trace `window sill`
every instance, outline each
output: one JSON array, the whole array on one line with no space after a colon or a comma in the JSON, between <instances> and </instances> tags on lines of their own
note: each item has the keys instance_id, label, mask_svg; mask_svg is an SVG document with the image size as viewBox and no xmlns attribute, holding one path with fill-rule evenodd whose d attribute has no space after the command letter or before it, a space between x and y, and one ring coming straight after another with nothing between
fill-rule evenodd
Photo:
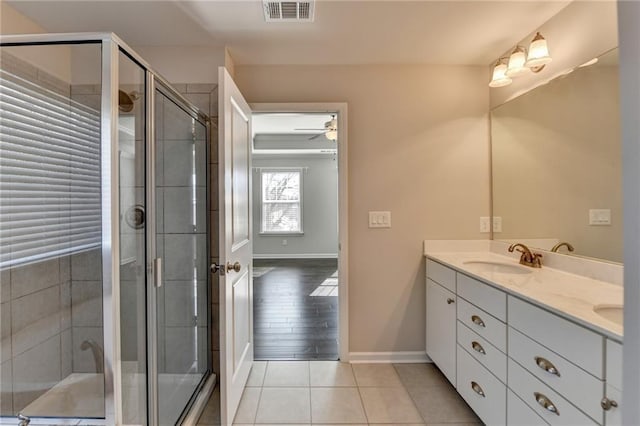
<instances>
[{"instance_id":1,"label":"window sill","mask_svg":"<svg viewBox=\"0 0 640 426\"><path fill-rule=\"evenodd\" d=\"M261 236L303 236L305 232L299 231L295 231L297 232L259 232L260 237Z\"/></svg>"}]
</instances>

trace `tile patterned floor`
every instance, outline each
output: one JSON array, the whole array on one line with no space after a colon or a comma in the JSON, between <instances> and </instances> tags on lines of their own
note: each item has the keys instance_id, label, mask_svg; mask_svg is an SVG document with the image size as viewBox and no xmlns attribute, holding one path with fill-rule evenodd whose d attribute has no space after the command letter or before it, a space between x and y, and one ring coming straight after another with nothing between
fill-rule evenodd
<instances>
[{"instance_id":1,"label":"tile patterned floor","mask_svg":"<svg viewBox=\"0 0 640 426\"><path fill-rule=\"evenodd\" d=\"M398 425L463 426L477 425L482 423L437 368L432 364L350 364L331 361L255 361L234 422L237 425L355 425L361 426L383 424L390 426ZM219 425L219 393L216 389L199 421L199 425Z\"/></svg>"}]
</instances>

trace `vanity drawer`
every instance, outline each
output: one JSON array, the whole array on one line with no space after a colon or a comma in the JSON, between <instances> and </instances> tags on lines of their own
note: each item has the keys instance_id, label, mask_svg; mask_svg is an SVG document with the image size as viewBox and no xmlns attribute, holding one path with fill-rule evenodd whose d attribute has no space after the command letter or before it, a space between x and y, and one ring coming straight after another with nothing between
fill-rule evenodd
<instances>
[{"instance_id":1,"label":"vanity drawer","mask_svg":"<svg viewBox=\"0 0 640 426\"><path fill-rule=\"evenodd\" d=\"M506 293L496 289L480 281L457 272L457 294L504 322L506 319Z\"/></svg>"},{"instance_id":2,"label":"vanity drawer","mask_svg":"<svg viewBox=\"0 0 640 426\"><path fill-rule=\"evenodd\" d=\"M517 396L511 390L507 390L507 424L510 426L526 426L543 425L548 424L534 411Z\"/></svg>"},{"instance_id":3,"label":"vanity drawer","mask_svg":"<svg viewBox=\"0 0 640 426\"><path fill-rule=\"evenodd\" d=\"M458 368L457 383L457 391L486 425L506 425L506 386L502 383L462 348L460 346L457 351L457 364Z\"/></svg>"},{"instance_id":4,"label":"vanity drawer","mask_svg":"<svg viewBox=\"0 0 640 426\"><path fill-rule=\"evenodd\" d=\"M594 421L571 404L559 394L543 383L511 359L508 359L508 387L518 396L536 413L547 423L554 426L579 426L596 425ZM550 408L544 408L545 403ZM551 411L551 408L556 411Z\"/></svg>"},{"instance_id":5,"label":"vanity drawer","mask_svg":"<svg viewBox=\"0 0 640 426\"><path fill-rule=\"evenodd\" d=\"M470 329L458 320L457 325L457 339L458 345L466 349L469 354L482 364L500 380L504 383L506 383L507 364L506 355L486 340Z\"/></svg>"},{"instance_id":6,"label":"vanity drawer","mask_svg":"<svg viewBox=\"0 0 640 426\"><path fill-rule=\"evenodd\" d=\"M506 353L506 325L486 312L463 299L459 296L457 310L457 319L479 335L487 340L501 351Z\"/></svg>"},{"instance_id":7,"label":"vanity drawer","mask_svg":"<svg viewBox=\"0 0 640 426\"><path fill-rule=\"evenodd\" d=\"M541 381L552 388L594 419L602 419L602 410L600 403L603 396L604 382L593 376L546 348L510 327L508 327L508 350L509 356ZM546 370L558 372L557 374Z\"/></svg>"},{"instance_id":8,"label":"vanity drawer","mask_svg":"<svg viewBox=\"0 0 640 426\"><path fill-rule=\"evenodd\" d=\"M606 346L606 378L607 384L619 390L622 390L622 366L623 358L622 353L623 349L623 345L614 341L607 339Z\"/></svg>"},{"instance_id":9,"label":"vanity drawer","mask_svg":"<svg viewBox=\"0 0 640 426\"><path fill-rule=\"evenodd\" d=\"M446 288L452 292L456 293L456 274L455 270L454 270L442 265L441 264L430 259L427 259L426 264L426 274L428 278Z\"/></svg>"},{"instance_id":10,"label":"vanity drawer","mask_svg":"<svg viewBox=\"0 0 640 426\"><path fill-rule=\"evenodd\" d=\"M509 295L508 299L509 325L567 359L600 379L604 379L603 368L604 337L598 334L549 312Z\"/></svg>"}]
</instances>

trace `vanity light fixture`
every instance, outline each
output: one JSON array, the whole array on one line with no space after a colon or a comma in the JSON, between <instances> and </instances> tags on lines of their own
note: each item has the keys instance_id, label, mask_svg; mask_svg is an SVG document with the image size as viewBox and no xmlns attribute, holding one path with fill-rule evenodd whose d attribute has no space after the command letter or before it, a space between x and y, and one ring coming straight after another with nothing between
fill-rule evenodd
<instances>
[{"instance_id":1,"label":"vanity light fixture","mask_svg":"<svg viewBox=\"0 0 640 426\"><path fill-rule=\"evenodd\" d=\"M521 46L516 46L509 58L506 74L509 77L516 77L524 74L530 71L525 65L527 59L525 48Z\"/></svg>"},{"instance_id":2,"label":"vanity light fixture","mask_svg":"<svg viewBox=\"0 0 640 426\"><path fill-rule=\"evenodd\" d=\"M490 87L502 87L508 85L512 83L512 79L506 75L507 67L508 69L506 62L507 58L500 58L494 66L492 78L491 82L489 84Z\"/></svg>"},{"instance_id":3,"label":"vanity light fixture","mask_svg":"<svg viewBox=\"0 0 640 426\"><path fill-rule=\"evenodd\" d=\"M545 38L538 31L530 44L527 60L525 66L529 67L532 71L537 72L541 71L546 64L550 63L552 59L549 53L548 46Z\"/></svg>"},{"instance_id":4,"label":"vanity light fixture","mask_svg":"<svg viewBox=\"0 0 640 426\"><path fill-rule=\"evenodd\" d=\"M510 55L506 64L504 62L504 57L497 61L494 67L492 79L488 86L492 87L502 87L512 83L511 78L520 76L532 71L536 73L540 72L546 65L552 61L549 51L546 39L542 36L540 32L537 32L530 44L528 49L520 45L516 46Z\"/></svg>"}]
</instances>

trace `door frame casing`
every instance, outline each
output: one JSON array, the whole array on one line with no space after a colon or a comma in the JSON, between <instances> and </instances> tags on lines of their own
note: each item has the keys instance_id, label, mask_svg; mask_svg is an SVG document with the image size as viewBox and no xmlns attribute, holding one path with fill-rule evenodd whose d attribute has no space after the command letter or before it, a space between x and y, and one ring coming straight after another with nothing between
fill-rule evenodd
<instances>
[{"instance_id":1,"label":"door frame casing","mask_svg":"<svg viewBox=\"0 0 640 426\"><path fill-rule=\"evenodd\" d=\"M339 336L338 346L339 350L339 359L343 362L349 362L349 287L348 283L349 273L348 257L349 252L348 235L349 216L348 193L348 103L249 103L253 113L337 113L338 125L337 153L338 157L338 246L339 320L338 326Z\"/></svg>"}]
</instances>

